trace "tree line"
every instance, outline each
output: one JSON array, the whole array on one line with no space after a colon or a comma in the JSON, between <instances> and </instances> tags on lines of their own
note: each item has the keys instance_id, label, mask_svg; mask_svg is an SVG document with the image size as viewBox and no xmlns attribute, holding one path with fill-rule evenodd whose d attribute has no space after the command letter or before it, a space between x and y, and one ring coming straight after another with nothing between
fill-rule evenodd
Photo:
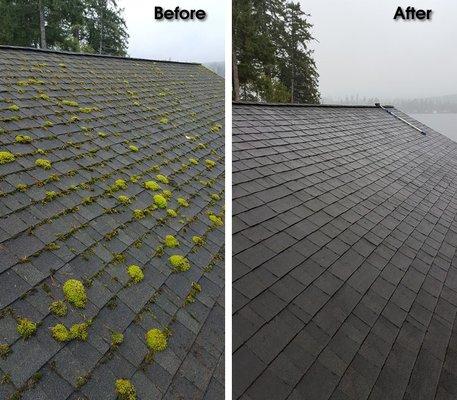
<instances>
[{"instance_id":1,"label":"tree line","mask_svg":"<svg viewBox=\"0 0 457 400\"><path fill-rule=\"evenodd\" d=\"M128 35L122 13L115 0L0 0L0 44L68 51L117 55L126 56Z\"/></svg>"},{"instance_id":2,"label":"tree line","mask_svg":"<svg viewBox=\"0 0 457 400\"><path fill-rule=\"evenodd\" d=\"M232 61L233 83L233 100L302 103L319 103L320 99L318 88L318 74L312 50L308 47L313 38L310 32L312 26L307 20L308 14L301 10L299 3L285 0L233 0L233 46Z\"/></svg>"}]
</instances>

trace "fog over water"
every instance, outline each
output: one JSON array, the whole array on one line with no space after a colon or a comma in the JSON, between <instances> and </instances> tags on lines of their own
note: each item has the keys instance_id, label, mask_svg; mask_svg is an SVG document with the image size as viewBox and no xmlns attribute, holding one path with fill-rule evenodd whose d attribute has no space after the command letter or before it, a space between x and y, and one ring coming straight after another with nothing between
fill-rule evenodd
<instances>
[{"instance_id":1,"label":"fog over water","mask_svg":"<svg viewBox=\"0 0 457 400\"><path fill-rule=\"evenodd\" d=\"M318 41L313 44L320 78L320 89L323 96L338 99L353 95L391 99L400 98L418 98L457 94L457 53L456 49L457 27L457 1L447 0L418 0L413 2L401 0L301 0L302 10L313 15L308 19L314 25L313 33ZM412 5L417 8L433 9L432 21L394 21L393 17L398 6L406 7Z\"/></svg>"}]
</instances>

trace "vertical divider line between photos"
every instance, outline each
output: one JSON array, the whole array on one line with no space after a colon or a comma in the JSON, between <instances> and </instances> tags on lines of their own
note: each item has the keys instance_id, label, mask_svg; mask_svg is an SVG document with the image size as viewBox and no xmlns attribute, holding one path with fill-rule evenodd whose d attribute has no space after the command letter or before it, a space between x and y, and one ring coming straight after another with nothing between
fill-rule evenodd
<instances>
[{"instance_id":1,"label":"vertical divider line between photos","mask_svg":"<svg viewBox=\"0 0 457 400\"><path fill-rule=\"evenodd\" d=\"M225 34L225 137L225 241L225 400L232 400L232 0L225 0L226 13Z\"/></svg>"}]
</instances>

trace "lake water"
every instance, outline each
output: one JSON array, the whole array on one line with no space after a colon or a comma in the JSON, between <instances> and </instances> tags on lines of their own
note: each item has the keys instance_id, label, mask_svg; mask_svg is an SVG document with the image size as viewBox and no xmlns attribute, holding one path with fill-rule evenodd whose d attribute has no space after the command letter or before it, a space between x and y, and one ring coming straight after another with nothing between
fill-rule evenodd
<instances>
[{"instance_id":1,"label":"lake water","mask_svg":"<svg viewBox=\"0 0 457 400\"><path fill-rule=\"evenodd\" d=\"M409 114L414 118L438 132L442 133L451 139L457 142L457 113L445 113L443 114Z\"/></svg>"}]
</instances>

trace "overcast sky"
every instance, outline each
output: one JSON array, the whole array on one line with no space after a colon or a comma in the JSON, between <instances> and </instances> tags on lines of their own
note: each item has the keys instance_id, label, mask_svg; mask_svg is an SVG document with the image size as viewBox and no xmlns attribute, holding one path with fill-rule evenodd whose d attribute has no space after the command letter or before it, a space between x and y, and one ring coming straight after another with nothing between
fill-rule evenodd
<instances>
[{"instance_id":1,"label":"overcast sky","mask_svg":"<svg viewBox=\"0 0 457 400\"><path fill-rule=\"evenodd\" d=\"M391 98L402 97L425 97L457 93L457 1L451 0L415 1L387 0L300 0L302 9L311 15L309 21L314 24L313 33L318 41L313 46L320 76L320 90L324 97L342 97L350 95ZM433 17L431 22L410 21L393 21L397 6L405 7L412 4L417 8L433 9Z\"/></svg>"},{"instance_id":2,"label":"overcast sky","mask_svg":"<svg viewBox=\"0 0 457 400\"><path fill-rule=\"evenodd\" d=\"M160 1L142 0L118 0L119 7L124 8L124 15L130 37L129 42L128 54L132 57L166 60L204 62L224 61L224 54L225 4L224 0L181 0L177 1L165 0ZM154 6L160 6L164 8L174 8L178 6L185 9L200 8L207 12L207 17L205 21L158 21L154 19Z\"/></svg>"}]
</instances>

